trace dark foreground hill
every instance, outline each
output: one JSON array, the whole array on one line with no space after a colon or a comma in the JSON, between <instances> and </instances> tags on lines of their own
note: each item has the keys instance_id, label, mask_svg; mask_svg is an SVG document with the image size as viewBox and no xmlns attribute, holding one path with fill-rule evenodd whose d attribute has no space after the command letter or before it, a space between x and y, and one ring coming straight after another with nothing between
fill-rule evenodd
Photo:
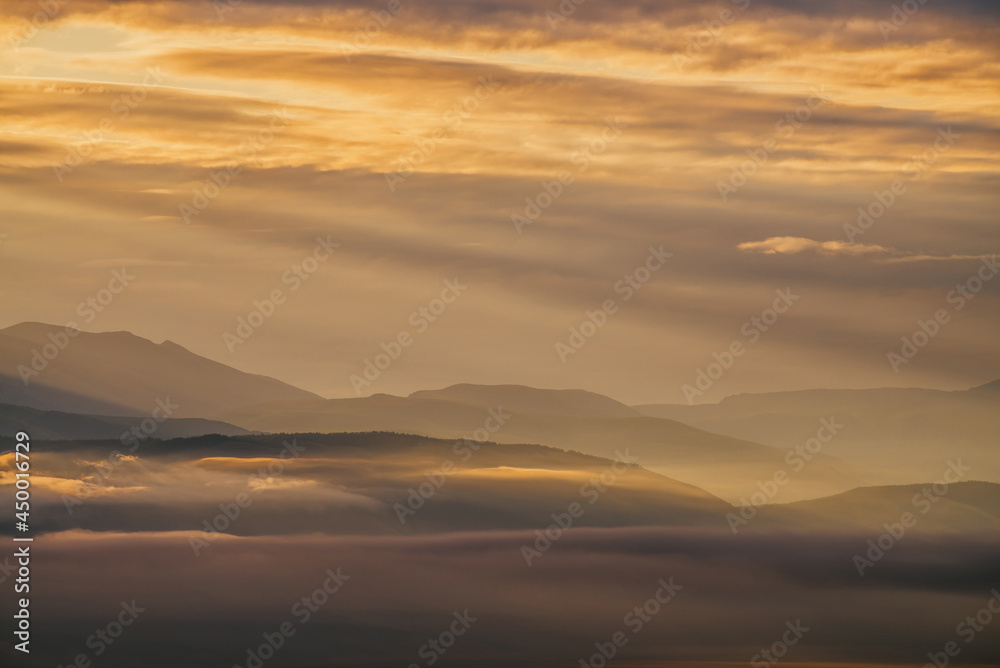
<instances>
[{"instance_id":1,"label":"dark foreground hill","mask_svg":"<svg viewBox=\"0 0 1000 668\"><path fill-rule=\"evenodd\" d=\"M149 416L145 417L102 416L39 410L23 406L0 404L0 436L12 436L22 430L33 438L41 440L91 440L128 438L136 435L145 438L171 439L211 434L238 435L250 433L245 429L219 421L199 418L162 418ZM138 429L138 435L132 430Z\"/></svg>"},{"instance_id":2,"label":"dark foreground hill","mask_svg":"<svg viewBox=\"0 0 1000 668\"><path fill-rule=\"evenodd\" d=\"M35 526L43 532L79 528L101 531L198 530L220 513L220 507L245 494L251 505L223 529L237 535L263 535L317 532L333 534L397 534L534 528L559 521L577 526L721 526L729 505L705 491L636 466L624 449L618 461L536 445L450 441L390 433L310 434L226 437L216 436L145 442L123 459L111 455L124 450L118 441L35 442L32 474L44 477L35 488Z\"/></svg>"}]
</instances>

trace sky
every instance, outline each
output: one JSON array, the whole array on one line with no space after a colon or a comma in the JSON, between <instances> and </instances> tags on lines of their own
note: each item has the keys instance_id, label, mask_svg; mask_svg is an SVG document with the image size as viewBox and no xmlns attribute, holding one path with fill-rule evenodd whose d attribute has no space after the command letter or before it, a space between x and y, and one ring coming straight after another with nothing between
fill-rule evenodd
<instances>
[{"instance_id":1,"label":"sky","mask_svg":"<svg viewBox=\"0 0 1000 668\"><path fill-rule=\"evenodd\" d=\"M675 2L377 0L369 2L6 0L0 10L0 328L24 321L71 324L88 331L126 330L331 397L408 392L464 382L589 389L631 403L716 402L729 394L820 387L918 386L962 389L1000 378L998 251L1000 11L995 3L762 0Z\"/></svg>"}]
</instances>

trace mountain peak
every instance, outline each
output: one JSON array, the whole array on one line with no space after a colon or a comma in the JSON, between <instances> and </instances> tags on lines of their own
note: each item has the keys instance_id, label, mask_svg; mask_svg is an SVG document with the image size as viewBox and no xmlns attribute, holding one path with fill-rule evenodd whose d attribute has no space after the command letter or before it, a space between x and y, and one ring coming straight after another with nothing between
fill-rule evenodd
<instances>
[{"instance_id":1,"label":"mountain peak","mask_svg":"<svg viewBox=\"0 0 1000 668\"><path fill-rule=\"evenodd\" d=\"M36 322L25 322L0 330L0 370L0 403L75 413L106 415L146 415L167 398L178 407L170 417L207 417L242 406L289 399L321 399L317 395L268 377L243 372L219 362L198 355L171 341L156 343L127 331L81 332L67 338L65 327Z\"/></svg>"}]
</instances>

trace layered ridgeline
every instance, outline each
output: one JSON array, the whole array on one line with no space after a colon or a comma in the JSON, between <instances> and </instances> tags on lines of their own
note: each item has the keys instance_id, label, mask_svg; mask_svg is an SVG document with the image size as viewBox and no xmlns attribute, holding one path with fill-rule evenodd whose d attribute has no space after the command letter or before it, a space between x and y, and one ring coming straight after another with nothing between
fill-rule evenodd
<instances>
[{"instance_id":1,"label":"layered ridgeline","mask_svg":"<svg viewBox=\"0 0 1000 668\"><path fill-rule=\"evenodd\" d=\"M721 436L674 421L646 416L610 398L578 390L557 391L515 386L459 386L400 397L381 395L357 399L327 400L271 378L248 374L197 355L169 341L157 344L126 332L94 333L74 332L52 325L26 322L0 331L0 403L46 411L104 416L155 418L206 418L224 423L171 425L155 435L161 438L208 433L239 434L235 429L296 432L393 431L445 438L470 438L508 443L540 443L609 458L626 447L647 469L694 484L735 502L756 490L758 481L769 479L779 467L787 467L784 451L740 438ZM8 409L0 428L8 430L18 425L33 426L41 438L81 437L110 437L122 419L102 418L103 427L91 420ZM821 455L784 491L781 500L814 497L845 490L867 481L844 463Z\"/></svg>"},{"instance_id":2,"label":"layered ridgeline","mask_svg":"<svg viewBox=\"0 0 1000 668\"><path fill-rule=\"evenodd\" d=\"M610 398L579 390L547 390L511 385L498 386L458 385L441 390L416 392L406 397L379 395L363 398L276 402L224 412L218 418L249 429L265 431L355 432L385 430L444 438L466 438L507 443L539 443L609 458L626 448L646 469L693 484L730 501L737 501L759 490L758 482L772 479L778 469L796 470L796 475L782 488L781 500L788 501L836 493L856 486L865 481L851 465L822 454L789 455L788 451L739 438L715 434L671 420L646 416Z\"/></svg>"},{"instance_id":3,"label":"layered ridgeline","mask_svg":"<svg viewBox=\"0 0 1000 668\"><path fill-rule=\"evenodd\" d=\"M1000 481L1000 461L991 453L1000 435L1000 382L961 392L913 389L823 390L735 396L713 405L666 405L630 407L604 396L580 390L548 390L519 386L457 385L440 390L418 391L406 397L383 395L346 399L326 399L271 378L249 374L199 356L169 341L157 344L125 332L68 334L62 327L27 322L0 331L0 405L0 434L28 426L43 438L108 438L135 419L156 420L156 438L216 433L235 435L244 431L328 433L390 431L450 439L543 444L610 459L625 449L647 470L693 484L735 504L764 498L770 504L831 495L864 485L909 484L935 480L951 458L960 458L976 479ZM172 423L167 418L203 418L205 422Z\"/></svg>"},{"instance_id":4,"label":"layered ridgeline","mask_svg":"<svg viewBox=\"0 0 1000 668\"><path fill-rule=\"evenodd\" d=\"M949 460L958 459L971 468L971 477L1000 482L1000 459L995 452L1000 439L1000 380L963 391L945 391L915 388L893 388L858 390L814 390L738 395L729 397L716 404L686 405L645 405L634 407L647 416L676 420L716 433L747 439L781 448L794 448L815 435L819 422L831 418L844 427L820 450L874 473L869 479L880 484L904 484L937 479Z\"/></svg>"},{"instance_id":5,"label":"layered ridgeline","mask_svg":"<svg viewBox=\"0 0 1000 668\"><path fill-rule=\"evenodd\" d=\"M170 341L158 344L127 332L89 333L41 323L23 323L0 330L0 403L73 413L119 416L148 416L167 398L174 407L169 417L210 417L220 412L255 403L285 399L316 399L316 395L268 377L245 373L197 355Z\"/></svg>"}]
</instances>

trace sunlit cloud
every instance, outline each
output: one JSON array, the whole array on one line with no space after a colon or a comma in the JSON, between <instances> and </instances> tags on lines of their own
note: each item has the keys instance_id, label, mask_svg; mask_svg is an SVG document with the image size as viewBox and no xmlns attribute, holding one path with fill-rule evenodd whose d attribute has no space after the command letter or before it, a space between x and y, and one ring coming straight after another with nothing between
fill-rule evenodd
<instances>
[{"instance_id":1,"label":"sunlit cloud","mask_svg":"<svg viewBox=\"0 0 1000 668\"><path fill-rule=\"evenodd\" d=\"M852 255L886 254L892 250L876 245L869 245L836 241L821 242L801 237L773 237L763 241L753 242L745 242L738 245L740 250L765 254L794 254L809 250L813 250L825 254L833 255L837 254Z\"/></svg>"},{"instance_id":2,"label":"sunlit cloud","mask_svg":"<svg viewBox=\"0 0 1000 668\"><path fill-rule=\"evenodd\" d=\"M828 241L822 242L802 237L772 237L762 241L741 243L737 246L740 251L772 255L781 254L792 255L810 251L823 255L832 256L840 255L857 257L866 256L885 262L950 261L983 259L989 255L962 255L958 254L940 255L901 251L897 249L872 244L838 241Z\"/></svg>"}]
</instances>

